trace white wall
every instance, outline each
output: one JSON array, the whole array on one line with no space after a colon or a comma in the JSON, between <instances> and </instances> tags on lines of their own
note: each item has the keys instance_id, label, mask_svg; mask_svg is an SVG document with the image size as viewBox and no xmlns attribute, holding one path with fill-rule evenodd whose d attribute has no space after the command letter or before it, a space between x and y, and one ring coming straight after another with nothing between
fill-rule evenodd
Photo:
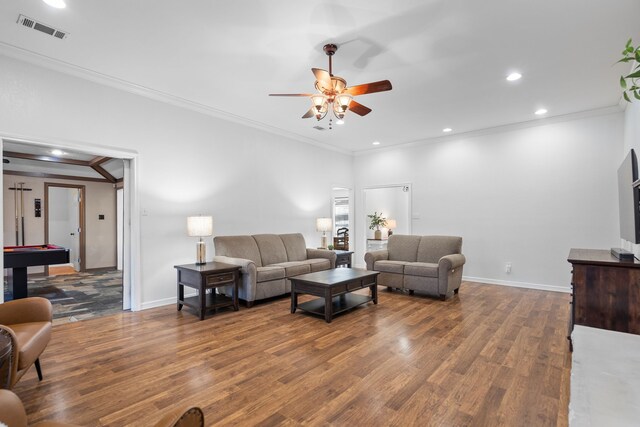
<instances>
[{"instance_id":1,"label":"white wall","mask_svg":"<svg viewBox=\"0 0 640 427\"><path fill-rule=\"evenodd\" d=\"M195 262L195 239L186 236L186 217L195 214L211 214L214 218L214 234L221 235L275 232L302 232L313 247L319 238L315 230L315 218L331 214L330 204L332 183L352 184L350 156L153 100L0 55L0 135L19 135L38 140L65 140L77 144L137 151L138 200L141 211L141 296L144 307L175 301L175 264ZM213 256L212 240L208 238L208 259Z\"/></svg>"},{"instance_id":2,"label":"white wall","mask_svg":"<svg viewBox=\"0 0 640 427\"><path fill-rule=\"evenodd\" d=\"M570 248L609 248L618 244L617 169L622 158L623 122L622 112L556 123L542 123L538 126L504 129L478 136L454 136L434 142L396 149L380 150L357 156L355 160L355 179L357 195L361 195L364 187L397 183L412 183L413 213L412 234L447 234L463 236L463 252L467 258L464 275L484 282L522 285L552 289L570 289L570 266L566 260ZM356 239L357 249L354 260L358 265L364 265L361 233ZM505 273L506 262L512 263L512 274Z\"/></svg>"},{"instance_id":3,"label":"white wall","mask_svg":"<svg viewBox=\"0 0 640 427\"><path fill-rule=\"evenodd\" d=\"M20 176L10 175L3 175L3 240L5 245L13 245L15 241L15 220L13 191L7 189L17 182L25 182L25 187L33 189L24 193L25 219L25 244L30 245L44 244L44 183L76 184L85 186L86 244L85 254L86 258L85 266L87 269L108 267L116 266L116 191L112 184L107 183ZM34 198L41 199L42 217L36 218L34 211ZM43 267L29 267L29 273L38 273L44 271ZM64 245L50 234L49 242ZM105 220L98 220L98 214L105 214Z\"/></svg>"}]
</instances>

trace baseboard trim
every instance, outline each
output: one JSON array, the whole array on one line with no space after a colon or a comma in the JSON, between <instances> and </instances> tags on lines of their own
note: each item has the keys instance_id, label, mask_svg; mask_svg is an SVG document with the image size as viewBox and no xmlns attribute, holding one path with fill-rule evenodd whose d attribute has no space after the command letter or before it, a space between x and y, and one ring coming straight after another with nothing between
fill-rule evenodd
<instances>
[{"instance_id":1,"label":"baseboard trim","mask_svg":"<svg viewBox=\"0 0 640 427\"><path fill-rule=\"evenodd\" d=\"M499 280L484 278L465 276L463 276L462 280L465 281L504 286L532 289L556 292L567 293L571 293L571 288L567 286L561 286L542 284L531 283L525 282L509 281Z\"/></svg>"},{"instance_id":2,"label":"baseboard trim","mask_svg":"<svg viewBox=\"0 0 640 427\"><path fill-rule=\"evenodd\" d=\"M117 269L116 266L106 266L108 267L104 267L86 268L84 271L88 273L104 272L109 271L115 270Z\"/></svg>"},{"instance_id":3,"label":"baseboard trim","mask_svg":"<svg viewBox=\"0 0 640 427\"><path fill-rule=\"evenodd\" d=\"M171 297L147 302L143 302L141 305L141 310L150 309L177 303L177 297ZM196 291L191 293L185 293L185 297L190 297L197 295Z\"/></svg>"}]
</instances>

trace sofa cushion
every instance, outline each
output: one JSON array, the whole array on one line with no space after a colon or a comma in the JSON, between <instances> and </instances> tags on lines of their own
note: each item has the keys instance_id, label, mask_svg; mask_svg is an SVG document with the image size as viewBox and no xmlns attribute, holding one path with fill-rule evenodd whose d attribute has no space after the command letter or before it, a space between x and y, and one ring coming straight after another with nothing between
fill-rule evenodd
<instances>
[{"instance_id":1,"label":"sofa cushion","mask_svg":"<svg viewBox=\"0 0 640 427\"><path fill-rule=\"evenodd\" d=\"M389 260L415 262L417 258L418 247L420 243L420 236L406 235L398 235L394 234L388 238L387 248L389 255Z\"/></svg>"},{"instance_id":2,"label":"sofa cushion","mask_svg":"<svg viewBox=\"0 0 640 427\"><path fill-rule=\"evenodd\" d=\"M302 234L298 233L293 234L281 234L280 237L285 247L286 252L288 261L302 261L307 259L306 244L305 240Z\"/></svg>"},{"instance_id":3,"label":"sofa cushion","mask_svg":"<svg viewBox=\"0 0 640 427\"><path fill-rule=\"evenodd\" d=\"M374 263L374 270L376 271L392 273L403 274L405 266L409 263L403 261L399 261L379 260Z\"/></svg>"},{"instance_id":4,"label":"sofa cushion","mask_svg":"<svg viewBox=\"0 0 640 427\"><path fill-rule=\"evenodd\" d=\"M258 247L262 261L262 266L268 266L270 265L288 261L286 249L280 236L273 234L261 234L257 235L252 235Z\"/></svg>"},{"instance_id":5,"label":"sofa cushion","mask_svg":"<svg viewBox=\"0 0 640 427\"><path fill-rule=\"evenodd\" d=\"M284 268L286 277L290 277L303 274L309 273L311 272L311 268L309 264L304 262L298 261L292 261L290 262L286 262L270 265Z\"/></svg>"},{"instance_id":6,"label":"sofa cushion","mask_svg":"<svg viewBox=\"0 0 640 427\"><path fill-rule=\"evenodd\" d=\"M425 263L438 263L439 259L447 255L461 253L462 239L461 237L453 236L422 236L418 249L417 257L417 261Z\"/></svg>"},{"instance_id":7,"label":"sofa cushion","mask_svg":"<svg viewBox=\"0 0 640 427\"><path fill-rule=\"evenodd\" d=\"M18 361L18 371L31 366L44 350L51 339L51 330L52 326L51 322L28 322L30 323L13 324L8 326L14 331L18 345L19 350Z\"/></svg>"},{"instance_id":8,"label":"sofa cushion","mask_svg":"<svg viewBox=\"0 0 640 427\"><path fill-rule=\"evenodd\" d=\"M257 267L256 282L261 282L279 279L283 279L285 276L285 269L282 267L265 266L267 267Z\"/></svg>"},{"instance_id":9,"label":"sofa cushion","mask_svg":"<svg viewBox=\"0 0 640 427\"><path fill-rule=\"evenodd\" d=\"M310 266L311 272L321 271L323 270L327 270L331 268L331 264L329 259L319 258L314 258L303 261L303 262L309 264Z\"/></svg>"},{"instance_id":10,"label":"sofa cushion","mask_svg":"<svg viewBox=\"0 0 640 427\"><path fill-rule=\"evenodd\" d=\"M404 269L404 274L407 275L427 277L438 277L438 263L432 263L414 262L406 265Z\"/></svg>"},{"instance_id":11,"label":"sofa cushion","mask_svg":"<svg viewBox=\"0 0 640 427\"><path fill-rule=\"evenodd\" d=\"M261 259L261 255L255 240L252 236L216 236L214 239L215 254L221 256L226 256L230 257L248 259L254 262L258 267L263 265Z\"/></svg>"}]
</instances>

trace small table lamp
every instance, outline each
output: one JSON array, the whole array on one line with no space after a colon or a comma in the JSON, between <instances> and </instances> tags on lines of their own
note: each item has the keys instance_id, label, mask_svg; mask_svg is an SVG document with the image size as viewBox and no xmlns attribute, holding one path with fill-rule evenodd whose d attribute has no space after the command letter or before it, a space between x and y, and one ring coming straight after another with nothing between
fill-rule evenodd
<instances>
[{"instance_id":1,"label":"small table lamp","mask_svg":"<svg viewBox=\"0 0 640 427\"><path fill-rule=\"evenodd\" d=\"M323 233L321 239L321 248L327 249L328 245L327 244L327 239L326 232L331 230L332 226L332 218L316 218L316 227L317 231L321 231Z\"/></svg>"},{"instance_id":2,"label":"small table lamp","mask_svg":"<svg viewBox=\"0 0 640 427\"><path fill-rule=\"evenodd\" d=\"M201 238L207 236L211 236L213 231L212 226L212 216L191 216L187 218L187 223L188 235L192 237L199 237L199 241L197 243L197 259L196 264L206 264L206 244Z\"/></svg>"},{"instance_id":3,"label":"small table lamp","mask_svg":"<svg viewBox=\"0 0 640 427\"><path fill-rule=\"evenodd\" d=\"M393 234L392 229L394 229L397 227L396 220L392 219L387 219L385 224L387 229L388 229L388 236L390 236Z\"/></svg>"}]
</instances>

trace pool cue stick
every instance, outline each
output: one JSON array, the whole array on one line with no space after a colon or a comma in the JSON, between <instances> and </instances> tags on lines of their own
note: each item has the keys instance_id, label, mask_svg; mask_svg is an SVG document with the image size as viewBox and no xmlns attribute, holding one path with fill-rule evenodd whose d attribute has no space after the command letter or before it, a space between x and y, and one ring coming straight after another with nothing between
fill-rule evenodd
<instances>
[{"instance_id":1,"label":"pool cue stick","mask_svg":"<svg viewBox=\"0 0 640 427\"><path fill-rule=\"evenodd\" d=\"M21 206L20 210L21 212L22 240L22 245L25 245L25 232L24 211L24 184L26 183L18 183L20 184L21 202Z\"/></svg>"},{"instance_id":2,"label":"pool cue stick","mask_svg":"<svg viewBox=\"0 0 640 427\"><path fill-rule=\"evenodd\" d=\"M19 233L18 212L18 198L17 189L17 185L14 181L14 195L15 215L15 226L16 242L16 246L19 246Z\"/></svg>"}]
</instances>

